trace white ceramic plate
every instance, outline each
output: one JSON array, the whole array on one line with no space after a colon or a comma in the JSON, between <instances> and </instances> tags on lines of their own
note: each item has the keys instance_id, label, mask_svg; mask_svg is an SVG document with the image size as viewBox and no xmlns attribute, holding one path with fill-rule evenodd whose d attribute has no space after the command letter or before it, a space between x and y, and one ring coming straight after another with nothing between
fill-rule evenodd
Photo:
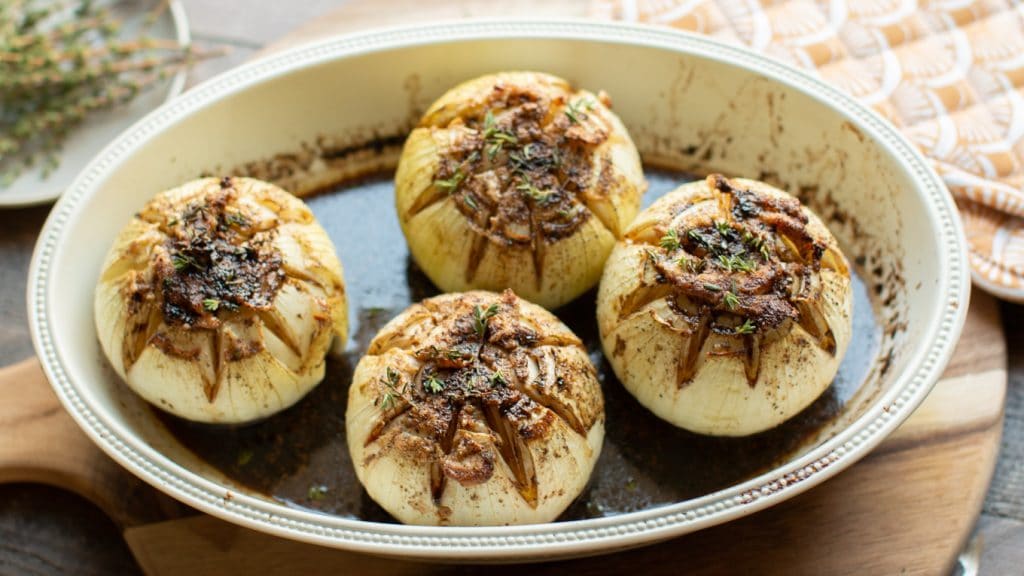
<instances>
[{"instance_id":1,"label":"white ceramic plate","mask_svg":"<svg viewBox=\"0 0 1024 576\"><path fill-rule=\"evenodd\" d=\"M142 479L196 508L239 524L289 538L378 554L445 560L521 560L601 553L660 540L744 516L803 492L855 462L898 426L927 395L952 353L966 313L970 286L965 244L956 211L944 187L915 148L879 116L811 75L734 46L656 28L581 22L490 22L427 25L332 38L256 61L204 83L144 118L103 150L76 179L54 209L40 237L30 272L29 307L35 346L55 391L76 421L103 450ZM875 317L885 332L856 389L818 436L771 470L695 498L608 517L530 526L483 528L415 527L334 516L289 506L236 485L177 442L142 403L112 376L95 341L91 293L104 255L118 229L156 192L206 172L216 173L330 138L336 150L384 135L401 134L431 100L461 80L502 69L538 69L558 74L585 88L607 90L645 158L686 169L765 178L800 193L828 222L876 297ZM309 177L323 177L323 164L313 162ZM359 237L341 250L362 250ZM288 169L292 183L303 176Z\"/></svg>"},{"instance_id":2,"label":"white ceramic plate","mask_svg":"<svg viewBox=\"0 0 1024 576\"><path fill-rule=\"evenodd\" d=\"M40 168L28 169L6 187L0 186L0 208L20 207L50 202L59 197L100 149L151 111L182 92L187 78L187 71L183 70L139 95L127 105L90 116L69 135L60 154L60 165L44 178ZM153 24L148 34L155 38L176 40L182 46L191 42L185 9L179 0L171 0L167 8ZM115 5L112 10L113 14L124 23L123 34L128 35L138 28L156 2L123 2Z\"/></svg>"}]
</instances>

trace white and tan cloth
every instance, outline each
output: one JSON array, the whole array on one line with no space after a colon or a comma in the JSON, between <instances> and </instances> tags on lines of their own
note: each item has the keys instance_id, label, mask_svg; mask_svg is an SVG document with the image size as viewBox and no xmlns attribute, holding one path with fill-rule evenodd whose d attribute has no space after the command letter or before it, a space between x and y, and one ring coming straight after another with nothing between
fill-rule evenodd
<instances>
[{"instance_id":1,"label":"white and tan cloth","mask_svg":"<svg viewBox=\"0 0 1024 576\"><path fill-rule=\"evenodd\" d=\"M859 98L893 122L928 156L960 207L966 230L976 285L1007 299L1024 301L1024 3L1004 0L593 0L590 11L597 17L670 26L738 43L815 73Z\"/></svg>"}]
</instances>

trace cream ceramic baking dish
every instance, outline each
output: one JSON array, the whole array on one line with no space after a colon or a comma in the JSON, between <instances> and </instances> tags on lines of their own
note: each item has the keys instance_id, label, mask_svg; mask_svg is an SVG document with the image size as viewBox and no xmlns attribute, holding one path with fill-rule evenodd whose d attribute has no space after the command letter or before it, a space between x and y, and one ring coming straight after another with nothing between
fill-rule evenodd
<instances>
[{"instance_id":1,"label":"cream ceramic baking dish","mask_svg":"<svg viewBox=\"0 0 1024 576\"><path fill-rule=\"evenodd\" d=\"M927 395L952 353L964 319L969 291L965 244L954 204L920 154L878 115L810 75L748 51L700 37L651 28L583 22L491 21L428 25L332 38L248 64L203 84L147 116L100 152L57 203L40 237L30 272L28 300L35 345L49 379L68 412L100 447L140 478L196 508L239 524L288 538L377 554L455 561L510 561L596 554L653 542L744 516L807 490L861 458L899 425ZM95 337L92 298L102 260L118 229L155 193L202 174L246 173L274 180L299 193L327 189L355 174L392 167L404 134L428 104L450 86L480 74L507 69L534 69L554 73L590 90L607 90L651 171L653 195L666 191L656 167L697 175L712 171L766 180L800 195L830 225L860 278L860 348L814 413L770 438L799 434L777 458L750 465L745 449L682 434L655 444L643 413L606 378L610 403L621 397L619 412L609 409L604 467L626 466L648 497L617 506L600 499L615 491L616 472L598 472L582 502L556 523L529 526L476 528L402 526L358 507L350 513L256 489L195 446L195 437L217 439L221 431L189 429L188 439L127 390L106 364ZM359 328L421 296L420 283L398 234L387 177L309 198L338 247L353 289L350 298L355 323L350 355L359 356ZM674 492L671 469L651 470L629 450L632 441L661 452L664 459L710 458L724 471L719 482ZM330 386L342 387L349 360L342 360ZM331 450L338 469L348 465L343 452ZM359 486L334 486L359 500ZM327 392L308 401L329 402ZM388 244L374 247L376 233Z\"/></svg>"}]
</instances>

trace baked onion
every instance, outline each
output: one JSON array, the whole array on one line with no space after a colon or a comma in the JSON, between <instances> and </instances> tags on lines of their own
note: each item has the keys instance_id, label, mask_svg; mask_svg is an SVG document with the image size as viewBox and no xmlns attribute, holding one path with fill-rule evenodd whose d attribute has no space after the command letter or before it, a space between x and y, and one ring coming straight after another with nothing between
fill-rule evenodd
<instances>
[{"instance_id":1,"label":"baked onion","mask_svg":"<svg viewBox=\"0 0 1024 576\"><path fill-rule=\"evenodd\" d=\"M599 455L604 435L604 404L596 373L580 340L552 314L506 290L504 294L478 291L437 296L412 306L382 328L358 364L349 393L346 421L349 449L358 477L371 497L403 523L434 525L500 525L551 522L583 491Z\"/></svg>"},{"instance_id":2,"label":"baked onion","mask_svg":"<svg viewBox=\"0 0 1024 576\"><path fill-rule=\"evenodd\" d=\"M648 409L671 424L699 433L731 436L746 435L772 428L804 409L832 383L851 336L852 294L848 264L831 233L813 213L788 194L761 182L711 175L705 180L687 184L663 197L637 217L609 258L599 290L597 313L603 349L621 383Z\"/></svg>"},{"instance_id":3,"label":"baked onion","mask_svg":"<svg viewBox=\"0 0 1024 576\"><path fill-rule=\"evenodd\" d=\"M103 266L94 301L96 327L100 343L113 368L140 397L181 418L210 423L241 423L265 417L292 405L323 379L326 355L333 339L341 349L347 336L347 309L341 265L327 236L304 203L276 186L250 178L207 178L159 194L144 207L119 234Z\"/></svg>"},{"instance_id":4,"label":"baked onion","mask_svg":"<svg viewBox=\"0 0 1024 576\"><path fill-rule=\"evenodd\" d=\"M447 292L477 288L495 290L510 288L528 300L552 309L573 299L597 284L605 261L617 238L637 213L646 185L637 151L621 121L611 111L609 97L572 88L564 79L534 72L507 72L478 78L455 87L433 103L406 141L396 175L396 203L401 225L416 262L439 288Z\"/></svg>"}]
</instances>

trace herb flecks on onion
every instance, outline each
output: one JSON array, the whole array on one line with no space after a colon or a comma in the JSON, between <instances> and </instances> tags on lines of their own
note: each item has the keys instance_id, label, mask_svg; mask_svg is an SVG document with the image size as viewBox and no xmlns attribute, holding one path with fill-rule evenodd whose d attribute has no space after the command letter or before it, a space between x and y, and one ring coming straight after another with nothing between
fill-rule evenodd
<instances>
[{"instance_id":1,"label":"herb flecks on onion","mask_svg":"<svg viewBox=\"0 0 1024 576\"><path fill-rule=\"evenodd\" d=\"M349 448L358 476L372 498L402 522L416 524L473 525L520 524L553 521L584 488L600 452L604 429L603 399L594 369L580 340L550 313L507 292L501 295L484 291L443 295L410 307L380 331L358 366L350 390L346 420Z\"/></svg>"},{"instance_id":2,"label":"herb flecks on onion","mask_svg":"<svg viewBox=\"0 0 1024 576\"><path fill-rule=\"evenodd\" d=\"M605 258L621 232L637 213L645 187L639 157L623 125L611 111L608 97L574 89L562 79L539 73L519 72L483 76L452 89L431 106L407 141L396 176L396 196L400 220L414 257L434 283L448 292L475 288L498 289L510 287L527 299L551 308L565 303L596 284Z\"/></svg>"},{"instance_id":3,"label":"herb flecks on onion","mask_svg":"<svg viewBox=\"0 0 1024 576\"><path fill-rule=\"evenodd\" d=\"M95 298L96 325L101 344L116 371L136 393L160 408L187 419L216 423L246 422L267 416L292 405L324 377L324 358L333 341L343 347L347 331L347 312L341 266L326 234L302 202L272 184L245 178L198 180L157 195L132 220L119 235L105 263Z\"/></svg>"},{"instance_id":4,"label":"herb flecks on onion","mask_svg":"<svg viewBox=\"0 0 1024 576\"><path fill-rule=\"evenodd\" d=\"M852 296L848 266L832 235L813 213L788 194L759 182L713 175L668 194L638 216L609 259L598 296L598 317L603 345L614 370L628 390L657 415L678 426L706 434L743 435L771 428L799 412L823 392L833 380L851 334Z\"/></svg>"}]
</instances>

